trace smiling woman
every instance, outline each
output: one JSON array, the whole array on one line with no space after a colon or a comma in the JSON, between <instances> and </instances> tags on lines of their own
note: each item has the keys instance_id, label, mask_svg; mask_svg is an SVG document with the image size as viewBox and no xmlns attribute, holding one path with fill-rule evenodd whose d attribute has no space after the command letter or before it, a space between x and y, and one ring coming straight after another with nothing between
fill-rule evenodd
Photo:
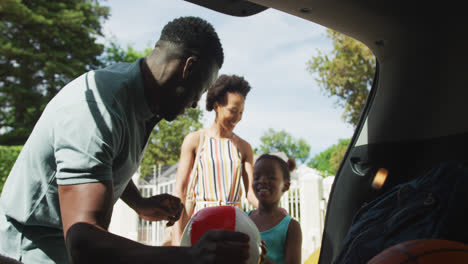
<instances>
[{"instance_id":1,"label":"smiling woman","mask_svg":"<svg viewBox=\"0 0 468 264\"><path fill-rule=\"evenodd\" d=\"M234 75L221 75L213 86L208 91L206 107L208 111L215 111L216 117L211 127L188 134L183 142L176 180L175 195L185 201L187 197L194 200L196 205L193 209L186 201L182 220L175 223L173 232L172 245L179 245L181 236L188 219L197 211L206 207L222 205L240 206L241 188L243 182L246 191L247 198L251 204L257 207L258 202L252 190L253 168L253 153L251 145L237 135L233 131L238 122L242 119L246 97L251 88L249 84L244 78Z\"/></svg>"}]
</instances>

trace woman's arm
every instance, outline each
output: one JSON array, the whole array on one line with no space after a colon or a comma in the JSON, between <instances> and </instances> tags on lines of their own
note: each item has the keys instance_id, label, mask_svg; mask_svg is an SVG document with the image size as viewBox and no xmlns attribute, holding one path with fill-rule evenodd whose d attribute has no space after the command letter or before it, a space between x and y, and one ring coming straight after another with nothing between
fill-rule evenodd
<instances>
[{"instance_id":1,"label":"woman's arm","mask_svg":"<svg viewBox=\"0 0 468 264\"><path fill-rule=\"evenodd\" d=\"M252 184L253 182L253 152L251 147L250 144L245 141L241 140L240 140L241 147L243 158L244 156L243 164L242 175L245 191L246 189L246 197L250 204L251 204L256 208L258 208L258 200L254 193Z\"/></svg>"},{"instance_id":2,"label":"woman's arm","mask_svg":"<svg viewBox=\"0 0 468 264\"><path fill-rule=\"evenodd\" d=\"M181 153L176 176L176 180L174 192L175 196L180 198L183 204L185 202L187 191L187 187L189 183L189 176L193 166L195 157L196 150L200 139L200 132L198 131L193 133L189 133L184 139L181 149ZM176 246L180 245L180 241L183 231L188 220L185 204L179 221L175 222L172 232L172 245Z\"/></svg>"},{"instance_id":3,"label":"woman's arm","mask_svg":"<svg viewBox=\"0 0 468 264\"><path fill-rule=\"evenodd\" d=\"M295 219L291 219L288 229L285 244L285 264L301 264L302 242L302 233L300 225Z\"/></svg>"}]
</instances>

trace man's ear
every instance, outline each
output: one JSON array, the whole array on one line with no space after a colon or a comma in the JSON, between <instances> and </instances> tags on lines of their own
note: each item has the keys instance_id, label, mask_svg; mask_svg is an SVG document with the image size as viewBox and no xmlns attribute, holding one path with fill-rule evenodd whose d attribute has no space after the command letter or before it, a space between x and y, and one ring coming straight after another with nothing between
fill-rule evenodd
<instances>
[{"instance_id":1,"label":"man's ear","mask_svg":"<svg viewBox=\"0 0 468 264\"><path fill-rule=\"evenodd\" d=\"M190 77L193 73L195 68L198 61L198 58L194 56L189 56L185 61L185 63L182 75L183 79L186 79Z\"/></svg>"}]
</instances>

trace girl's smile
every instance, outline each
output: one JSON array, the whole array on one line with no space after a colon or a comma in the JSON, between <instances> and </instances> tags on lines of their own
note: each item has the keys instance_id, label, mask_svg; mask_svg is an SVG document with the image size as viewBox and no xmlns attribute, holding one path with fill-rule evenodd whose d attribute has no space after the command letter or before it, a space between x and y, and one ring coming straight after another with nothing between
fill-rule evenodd
<instances>
[{"instance_id":1,"label":"girl's smile","mask_svg":"<svg viewBox=\"0 0 468 264\"><path fill-rule=\"evenodd\" d=\"M259 197L260 196L265 196L271 193L271 188L269 187L267 187L263 185L257 185L255 189L255 190Z\"/></svg>"}]
</instances>

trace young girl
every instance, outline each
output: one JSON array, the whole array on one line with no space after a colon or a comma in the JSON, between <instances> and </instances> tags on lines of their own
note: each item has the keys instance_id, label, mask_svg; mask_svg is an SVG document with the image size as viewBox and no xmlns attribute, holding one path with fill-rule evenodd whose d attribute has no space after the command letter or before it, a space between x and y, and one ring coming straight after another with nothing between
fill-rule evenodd
<instances>
[{"instance_id":1,"label":"young girl","mask_svg":"<svg viewBox=\"0 0 468 264\"><path fill-rule=\"evenodd\" d=\"M295 168L295 161L291 159L286 162L278 156L264 154L257 159L254 168L253 190L259 202L259 208L248 213L250 217L254 222L260 231L261 239L265 242L267 250L266 258L264 263L287 264L301 264L302 234L300 224L288 215L285 210L279 207L280 199L284 192L288 191L290 184L290 171Z\"/></svg>"}]
</instances>

